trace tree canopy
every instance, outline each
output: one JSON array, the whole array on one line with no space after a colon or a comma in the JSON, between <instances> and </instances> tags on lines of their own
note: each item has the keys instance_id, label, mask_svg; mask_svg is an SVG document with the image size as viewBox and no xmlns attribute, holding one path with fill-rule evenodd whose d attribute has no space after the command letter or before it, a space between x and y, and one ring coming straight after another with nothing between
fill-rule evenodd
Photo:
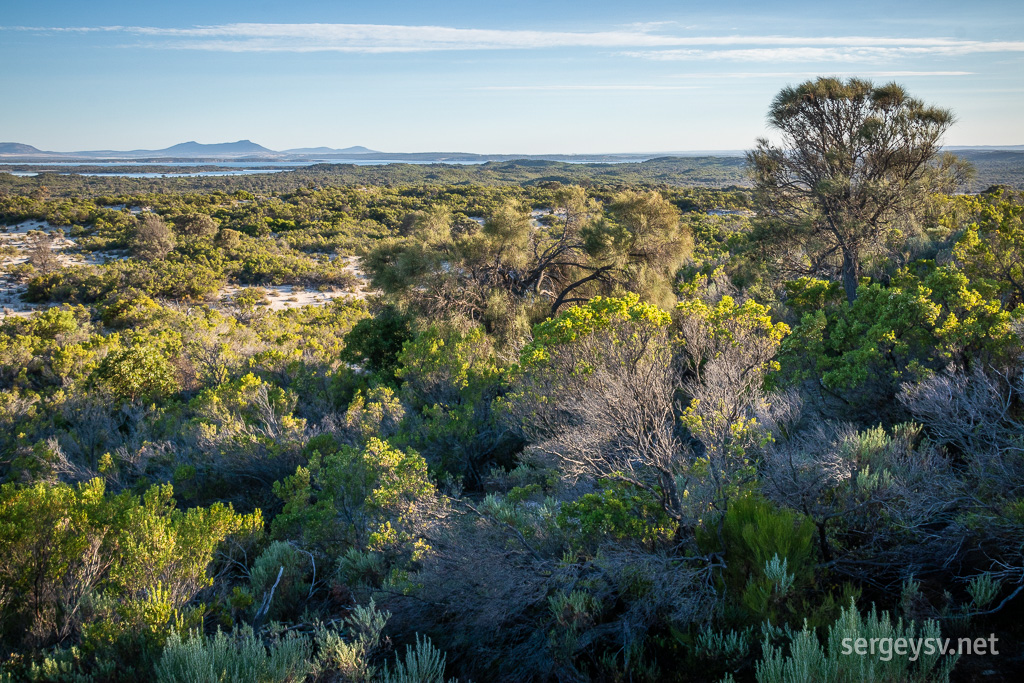
<instances>
[{"instance_id":1,"label":"tree canopy","mask_svg":"<svg viewBox=\"0 0 1024 683\"><path fill-rule=\"evenodd\" d=\"M848 301L854 301L865 255L880 247L886 235L919 209L926 192L937 187L940 174L928 166L939 155L942 136L955 119L949 110L927 105L894 83L878 86L867 80L820 78L783 89L774 99L768 112L768 124L782 136L779 145L762 138L747 156L755 186L755 204L770 229L768 239L781 237L788 246L798 245L802 252L796 256L809 271L839 272ZM952 162L944 162L947 177Z\"/></svg>"},{"instance_id":2,"label":"tree canopy","mask_svg":"<svg viewBox=\"0 0 1024 683\"><path fill-rule=\"evenodd\" d=\"M641 292L667 303L672 297L671 286L677 269L692 251L692 238L686 225L681 223L679 210L657 192L627 191L614 195L604 207L581 187L573 186L556 191L549 211L533 217L517 202L505 202L490 212L480 227L465 233L452 224L452 215L441 207L411 216L404 229L408 236L383 242L366 259L375 284L390 294L399 295L420 310L438 315L457 313L495 328L524 313L531 323L555 314L566 305L587 301L591 296L625 290Z\"/></svg>"}]
</instances>

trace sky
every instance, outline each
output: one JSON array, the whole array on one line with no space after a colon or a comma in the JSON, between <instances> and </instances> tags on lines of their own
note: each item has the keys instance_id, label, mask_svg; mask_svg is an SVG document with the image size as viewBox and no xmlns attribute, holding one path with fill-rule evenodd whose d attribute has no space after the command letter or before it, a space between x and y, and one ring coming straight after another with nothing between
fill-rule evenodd
<instances>
[{"instance_id":1,"label":"sky","mask_svg":"<svg viewBox=\"0 0 1024 683\"><path fill-rule=\"evenodd\" d=\"M648 0L641 2L526 0L498 2L244 0L232 1L0 0L0 141L24 143L52 151L158 149L189 140L211 143L249 139L271 149L363 146L387 152L450 151L515 154L618 153L748 149L768 131L766 109L779 89L822 75L896 81L924 102L953 109L958 121L945 138L949 145L1024 145L1024 12L1018 0L813 2Z\"/></svg>"}]
</instances>

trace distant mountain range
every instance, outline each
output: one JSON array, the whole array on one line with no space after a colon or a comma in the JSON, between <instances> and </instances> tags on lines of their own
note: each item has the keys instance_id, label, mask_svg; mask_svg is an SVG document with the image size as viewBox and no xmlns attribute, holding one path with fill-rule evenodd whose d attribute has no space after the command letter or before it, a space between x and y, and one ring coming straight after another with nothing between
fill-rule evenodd
<instances>
[{"instance_id":1,"label":"distant mountain range","mask_svg":"<svg viewBox=\"0 0 1024 683\"><path fill-rule=\"evenodd\" d=\"M181 143L165 149L152 152L141 150L135 152L145 154L158 154L162 156L179 157L189 156L193 157L214 156L242 156L272 154L276 153L271 150L248 140L242 140L232 143L203 144L192 141Z\"/></svg>"},{"instance_id":2,"label":"distant mountain range","mask_svg":"<svg viewBox=\"0 0 1024 683\"><path fill-rule=\"evenodd\" d=\"M542 161L613 162L645 160L660 156L742 156L742 151L677 152L652 154L594 154L584 155L562 154L540 155L510 154L482 154L458 152L387 153L360 146L342 148L318 147L296 148L279 151L270 149L248 140L227 143L205 144L192 141L157 150L97 150L66 152L44 151L30 145L18 143L0 143L0 158L27 162L97 160L154 161L208 159L244 159L248 161L269 161L321 159L328 160L362 160L401 161L449 163L516 160L525 159Z\"/></svg>"},{"instance_id":3,"label":"distant mountain range","mask_svg":"<svg viewBox=\"0 0 1024 683\"><path fill-rule=\"evenodd\" d=\"M276 158L294 156L312 156L355 155L376 154L373 150L360 146L338 149L324 147L292 149L281 151L271 150L249 140L241 140L236 142L207 144L190 141L159 150L97 150L65 152L44 151L27 144L6 142L0 144L0 156L7 157L94 159L146 159L165 158L188 159L249 157L266 158Z\"/></svg>"},{"instance_id":4,"label":"distant mountain range","mask_svg":"<svg viewBox=\"0 0 1024 683\"><path fill-rule=\"evenodd\" d=\"M251 161L265 160L269 161L323 159L368 159L388 161L456 162L505 161L523 159L563 161L613 162L630 161L668 156L736 157L744 155L743 150L713 150L662 152L655 154L592 154L586 155L556 154L544 155L484 154L449 152L409 153L387 153L356 146L339 149L327 147L296 148L279 151L269 149L249 140L240 140L235 142L207 144L190 141L159 150L132 150L128 151L102 150L67 152L44 151L30 145L11 142L0 143L0 158L29 161L108 160L144 160L245 159ZM1003 146L948 146L947 150L967 153L990 152L1024 152L1024 145Z\"/></svg>"},{"instance_id":5,"label":"distant mountain range","mask_svg":"<svg viewBox=\"0 0 1024 683\"><path fill-rule=\"evenodd\" d=\"M285 150L281 153L287 154L300 155L355 155L376 154L380 153L362 146L354 146L342 149L334 149L327 147L303 148L298 148Z\"/></svg>"}]
</instances>

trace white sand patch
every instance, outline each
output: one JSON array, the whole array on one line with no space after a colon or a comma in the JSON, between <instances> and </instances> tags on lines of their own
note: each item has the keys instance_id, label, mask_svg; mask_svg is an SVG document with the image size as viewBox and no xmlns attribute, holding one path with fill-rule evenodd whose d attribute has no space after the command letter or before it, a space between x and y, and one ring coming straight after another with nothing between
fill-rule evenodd
<instances>
[{"instance_id":1,"label":"white sand patch","mask_svg":"<svg viewBox=\"0 0 1024 683\"><path fill-rule=\"evenodd\" d=\"M334 289L326 291L319 291L292 285L269 285L250 287L253 289L260 289L265 292L267 303L263 305L258 305L256 309L273 310L284 310L308 306L323 306L338 298L344 298L351 295L339 289ZM234 304L234 299L240 292L249 287L231 284L221 289L216 296L220 304L229 306Z\"/></svg>"},{"instance_id":2,"label":"white sand patch","mask_svg":"<svg viewBox=\"0 0 1024 683\"><path fill-rule=\"evenodd\" d=\"M345 262L344 269L353 274L357 279L355 287L347 290L335 286L322 290L315 287L307 287L296 285L275 285L253 286L254 289L263 289L268 303L257 306L258 309L285 310L307 306L324 306L337 299L351 300L364 299L371 293L369 277L360 269L360 256L338 256ZM215 295L219 304L223 306L233 306L235 297L247 286L230 283Z\"/></svg>"},{"instance_id":3,"label":"white sand patch","mask_svg":"<svg viewBox=\"0 0 1024 683\"><path fill-rule=\"evenodd\" d=\"M78 253L75 241L65 236L65 232L68 228L53 226L46 221L30 220L11 226L0 226L0 247L13 247L15 251L10 254L4 253L0 259L0 319L9 316L29 316L33 311L43 310L57 304L33 304L23 301L22 297L26 290L26 285L15 281L14 277L7 271L9 267L26 263L40 233L51 234L54 238L50 244L50 250L56 253L58 262L62 267L77 265L103 263L106 255L100 254Z\"/></svg>"},{"instance_id":4,"label":"white sand patch","mask_svg":"<svg viewBox=\"0 0 1024 683\"><path fill-rule=\"evenodd\" d=\"M0 257L0 319L9 315L27 316L36 311L45 309L57 304L32 304L22 300L27 286L17 282L7 271L7 267L26 263L35 240L31 232L53 233L59 229L43 221L32 220L7 227L6 233L0 226L0 246L14 247L14 253ZM355 300L364 299L371 293L369 277L362 271L360 256L336 256L345 263L343 268L357 278L354 287L347 289L332 287L322 291L316 288L293 285L269 285L261 287L266 293L267 304L256 307L265 310L284 310L306 306L324 306L337 299ZM125 260L129 257L125 253L107 251L79 252L75 240L65 237L62 229L51 243L51 249L56 252L61 266L101 265L112 260ZM246 287L232 283L214 295L215 305L234 307L234 297Z\"/></svg>"},{"instance_id":5,"label":"white sand patch","mask_svg":"<svg viewBox=\"0 0 1024 683\"><path fill-rule=\"evenodd\" d=\"M540 220L542 217L550 215L554 212L550 209L533 209L530 213L530 223L533 228L541 228L543 225Z\"/></svg>"},{"instance_id":6,"label":"white sand patch","mask_svg":"<svg viewBox=\"0 0 1024 683\"><path fill-rule=\"evenodd\" d=\"M708 210L706 214L714 216L724 216L735 215L748 217L752 217L756 215L753 211L745 209L725 209L715 208L717 209Z\"/></svg>"},{"instance_id":7,"label":"white sand patch","mask_svg":"<svg viewBox=\"0 0 1024 683\"><path fill-rule=\"evenodd\" d=\"M355 298L365 299L367 294L370 293L370 277L362 270L361 261L361 257L352 255L340 257L345 261L344 269L354 275L357 279L356 291L354 293Z\"/></svg>"},{"instance_id":8,"label":"white sand patch","mask_svg":"<svg viewBox=\"0 0 1024 683\"><path fill-rule=\"evenodd\" d=\"M52 226L47 221L33 220L35 219L21 222L15 225L0 226L0 236L9 235L25 234L32 230L46 232L52 232L58 229L65 229L60 226Z\"/></svg>"}]
</instances>

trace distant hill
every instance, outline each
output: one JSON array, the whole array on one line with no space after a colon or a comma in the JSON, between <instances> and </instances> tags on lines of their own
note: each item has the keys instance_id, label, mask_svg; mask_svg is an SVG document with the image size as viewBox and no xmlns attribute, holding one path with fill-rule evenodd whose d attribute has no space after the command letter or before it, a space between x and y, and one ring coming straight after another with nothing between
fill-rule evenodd
<instances>
[{"instance_id":1,"label":"distant hill","mask_svg":"<svg viewBox=\"0 0 1024 683\"><path fill-rule=\"evenodd\" d=\"M61 156L72 158L109 159L142 159L175 158L179 159L254 156L279 156L279 153L247 140L241 140L236 142L207 144L191 141L174 145L165 149L153 150L138 149L126 151L110 150L92 150L61 153Z\"/></svg>"},{"instance_id":2,"label":"distant hill","mask_svg":"<svg viewBox=\"0 0 1024 683\"><path fill-rule=\"evenodd\" d=\"M236 142L227 143L204 144L193 141L182 143L160 150L150 152L151 155L158 156L185 157L219 156L254 155L277 154L273 151L249 140L241 140Z\"/></svg>"},{"instance_id":3,"label":"distant hill","mask_svg":"<svg viewBox=\"0 0 1024 683\"><path fill-rule=\"evenodd\" d=\"M0 145L0 155L33 155L48 154L30 145L10 142L2 142Z\"/></svg>"},{"instance_id":4,"label":"distant hill","mask_svg":"<svg viewBox=\"0 0 1024 683\"><path fill-rule=\"evenodd\" d=\"M351 155L379 154L380 152L361 146L353 146L348 148L338 149L326 147L304 148L298 148L285 150L282 152L286 154L303 155L340 155L344 154Z\"/></svg>"}]
</instances>

